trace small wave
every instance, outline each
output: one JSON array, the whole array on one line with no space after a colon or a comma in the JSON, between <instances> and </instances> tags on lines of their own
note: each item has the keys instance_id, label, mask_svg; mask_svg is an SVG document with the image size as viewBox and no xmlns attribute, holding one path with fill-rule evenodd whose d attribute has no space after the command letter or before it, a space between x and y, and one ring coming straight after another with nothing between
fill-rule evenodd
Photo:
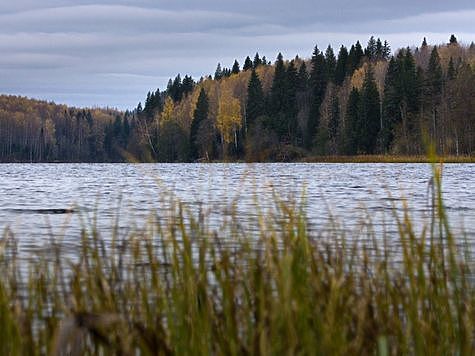
<instances>
[{"instance_id":1,"label":"small wave","mask_svg":"<svg viewBox=\"0 0 475 356\"><path fill-rule=\"evenodd\" d=\"M3 210L8 211L13 213L34 214L71 214L76 212L77 210L70 208L51 208L47 209L5 209Z\"/></svg>"}]
</instances>

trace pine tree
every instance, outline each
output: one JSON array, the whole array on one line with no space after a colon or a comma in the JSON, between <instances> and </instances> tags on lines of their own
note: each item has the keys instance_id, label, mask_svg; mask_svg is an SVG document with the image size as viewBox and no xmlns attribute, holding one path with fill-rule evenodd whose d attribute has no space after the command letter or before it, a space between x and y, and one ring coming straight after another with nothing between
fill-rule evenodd
<instances>
[{"instance_id":1,"label":"pine tree","mask_svg":"<svg viewBox=\"0 0 475 356\"><path fill-rule=\"evenodd\" d=\"M307 124L306 141L306 146L310 148L318 132L317 131L320 124L320 108L323 101L327 85L327 70L324 55L319 50L317 45L315 47L311 61L312 67L310 77L310 82L312 97L310 112Z\"/></svg>"},{"instance_id":2,"label":"pine tree","mask_svg":"<svg viewBox=\"0 0 475 356\"><path fill-rule=\"evenodd\" d=\"M246 111L246 115L245 130L248 132L255 123L259 117L265 115L265 101L264 94L261 82L255 70L252 70L251 77L248 84L247 96Z\"/></svg>"},{"instance_id":3,"label":"pine tree","mask_svg":"<svg viewBox=\"0 0 475 356\"><path fill-rule=\"evenodd\" d=\"M208 113L209 107L208 98L206 93L204 89L202 88L199 95L195 111L194 112L190 130L190 156L191 160L195 160L199 158L200 152L199 153L198 136L200 127L208 118Z\"/></svg>"},{"instance_id":4,"label":"pine tree","mask_svg":"<svg viewBox=\"0 0 475 356\"><path fill-rule=\"evenodd\" d=\"M195 84L193 79L191 76L185 75L182 82L182 92L184 96L192 92Z\"/></svg>"},{"instance_id":5,"label":"pine tree","mask_svg":"<svg viewBox=\"0 0 475 356\"><path fill-rule=\"evenodd\" d=\"M426 38L425 36L423 39L423 41L421 47L422 48L429 46L428 45Z\"/></svg>"},{"instance_id":6,"label":"pine tree","mask_svg":"<svg viewBox=\"0 0 475 356\"><path fill-rule=\"evenodd\" d=\"M236 74L240 73L240 68L239 64L237 60L235 60L231 71L232 74Z\"/></svg>"},{"instance_id":7,"label":"pine tree","mask_svg":"<svg viewBox=\"0 0 475 356\"><path fill-rule=\"evenodd\" d=\"M247 56L244 63L243 70L244 71L251 70L253 67L253 63L249 56Z\"/></svg>"},{"instance_id":8,"label":"pine tree","mask_svg":"<svg viewBox=\"0 0 475 356\"><path fill-rule=\"evenodd\" d=\"M342 85L345 79L347 71L348 54L348 50L345 46L341 46L339 51L338 58L335 70L335 74L334 76L336 85Z\"/></svg>"},{"instance_id":9,"label":"pine tree","mask_svg":"<svg viewBox=\"0 0 475 356\"><path fill-rule=\"evenodd\" d=\"M332 82L334 81L336 66L337 62L332 48L329 44L328 46L325 53L325 60L327 73L326 74L327 80Z\"/></svg>"},{"instance_id":10,"label":"pine tree","mask_svg":"<svg viewBox=\"0 0 475 356\"><path fill-rule=\"evenodd\" d=\"M371 66L369 66L366 72L362 89L360 113L360 121L361 125L358 131L361 133L360 138L360 147L365 154L375 154L378 136L381 127L380 120L380 99L379 94L375 80L373 70Z\"/></svg>"},{"instance_id":11,"label":"pine tree","mask_svg":"<svg viewBox=\"0 0 475 356\"><path fill-rule=\"evenodd\" d=\"M449 45L457 45L458 43L457 39L454 34L452 34L449 40Z\"/></svg>"}]
</instances>

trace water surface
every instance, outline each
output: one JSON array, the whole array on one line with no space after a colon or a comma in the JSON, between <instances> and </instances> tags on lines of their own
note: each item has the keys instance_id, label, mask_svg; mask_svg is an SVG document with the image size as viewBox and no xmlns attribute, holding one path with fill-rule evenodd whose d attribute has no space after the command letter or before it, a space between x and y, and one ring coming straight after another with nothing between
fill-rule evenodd
<instances>
[{"instance_id":1,"label":"water surface","mask_svg":"<svg viewBox=\"0 0 475 356\"><path fill-rule=\"evenodd\" d=\"M283 199L305 201L305 208L313 231L329 229L329 212L339 221L339 227L350 232L358 230L362 223L368 219L388 233L395 233L395 226L387 225L383 227L383 221L392 217L394 206L401 213L403 199L407 198L414 218L420 226L428 221L431 197L430 184L432 171L430 165L424 164L1 164L0 169L0 226L10 228L18 238L24 250L42 249L52 235L64 235L64 241L72 246L77 245L82 227L89 226L95 217L103 235L110 233L119 212L123 234L132 227L142 225L151 212L156 212L161 219L166 219L171 198L181 201L192 209L205 211L216 225L226 212L226 208L234 204L242 221L250 221L262 211L273 208L276 193ZM475 164L445 164L443 171L443 188L446 206L451 224L458 235L475 239Z\"/></svg>"}]
</instances>

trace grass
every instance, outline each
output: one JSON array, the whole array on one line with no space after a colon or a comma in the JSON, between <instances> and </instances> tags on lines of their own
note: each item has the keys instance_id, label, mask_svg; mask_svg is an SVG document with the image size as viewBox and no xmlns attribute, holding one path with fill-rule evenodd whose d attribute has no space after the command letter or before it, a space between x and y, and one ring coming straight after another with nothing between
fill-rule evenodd
<instances>
[{"instance_id":1,"label":"grass","mask_svg":"<svg viewBox=\"0 0 475 356\"><path fill-rule=\"evenodd\" d=\"M470 246L451 233L440 191L440 171L434 170L434 220L417 235L408 212L392 217L398 226L397 249L389 248L396 237L379 236L367 225L359 236L345 236L337 230L320 235L309 231L306 217L300 205L276 200L274 213L261 214L257 223L258 232L250 236L242 227L238 216L225 217L219 230L209 228L206 219L189 212L179 204L166 222L153 218L141 229L123 236L116 234L107 242L93 226L82 231L79 255L72 262L63 257L63 246L53 239L48 253L25 260L18 255L15 237L7 230L0 245L0 355L53 355L112 354L124 355L297 354L337 355L354 354L391 355L402 354L474 354L475 290Z\"/></svg>"},{"instance_id":2,"label":"grass","mask_svg":"<svg viewBox=\"0 0 475 356\"><path fill-rule=\"evenodd\" d=\"M415 156L395 155L358 155L354 156L317 156L307 157L302 160L303 162L312 163L430 163L434 160L432 158L424 155ZM475 163L475 156L459 155L461 156L444 156L439 158L439 162L450 163Z\"/></svg>"}]
</instances>

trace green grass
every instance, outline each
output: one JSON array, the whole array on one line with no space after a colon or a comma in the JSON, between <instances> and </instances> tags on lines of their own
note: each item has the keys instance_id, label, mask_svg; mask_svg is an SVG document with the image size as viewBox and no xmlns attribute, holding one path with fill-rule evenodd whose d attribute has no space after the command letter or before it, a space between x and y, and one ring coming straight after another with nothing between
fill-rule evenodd
<instances>
[{"instance_id":1,"label":"green grass","mask_svg":"<svg viewBox=\"0 0 475 356\"><path fill-rule=\"evenodd\" d=\"M367 354L378 355L421 354L474 354L475 292L471 251L468 245L460 245L464 238L451 234L440 191L440 171L434 170L434 221L416 235L409 213L392 216L399 229L397 240L398 249L388 247L395 237L377 236L368 225L356 236L345 236L336 231L318 235L309 231L306 217L300 205L276 200L274 212L262 214L256 223L259 232L251 235L243 230L238 216L223 218L222 226L214 231L208 227L207 218L197 218L179 204L165 224L151 218L144 228L123 236L117 234L107 243L93 227L83 230L80 250L75 263L64 258L59 244L53 244L49 252L24 261L15 254L15 238L7 231L0 243L0 355L76 354L167 355L299 354L326 355Z\"/></svg>"}]
</instances>

